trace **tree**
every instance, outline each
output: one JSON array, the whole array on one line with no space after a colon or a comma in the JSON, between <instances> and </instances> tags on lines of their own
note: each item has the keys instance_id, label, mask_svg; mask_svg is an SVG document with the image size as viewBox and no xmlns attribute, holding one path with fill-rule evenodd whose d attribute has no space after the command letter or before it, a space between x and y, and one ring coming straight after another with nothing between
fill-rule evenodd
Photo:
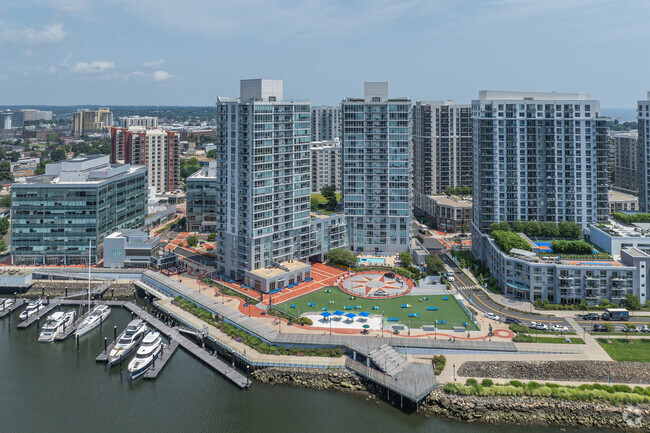
<instances>
[{"instance_id":1,"label":"tree","mask_svg":"<svg viewBox=\"0 0 650 433\"><path fill-rule=\"evenodd\" d=\"M434 274L442 274L444 271L444 263L438 255L434 254L430 254L425 258L425 262L427 273L431 275Z\"/></svg>"},{"instance_id":2,"label":"tree","mask_svg":"<svg viewBox=\"0 0 650 433\"><path fill-rule=\"evenodd\" d=\"M445 189L445 194L447 194L449 196L453 195L455 191L453 187L449 186L448 185Z\"/></svg>"},{"instance_id":3,"label":"tree","mask_svg":"<svg viewBox=\"0 0 650 433\"><path fill-rule=\"evenodd\" d=\"M327 261L340 266L351 267L355 265L357 260L356 256L353 252L348 249L342 248L330 250L326 255Z\"/></svg>"},{"instance_id":4,"label":"tree","mask_svg":"<svg viewBox=\"0 0 650 433\"><path fill-rule=\"evenodd\" d=\"M484 287L484 278L482 274L478 274L476 280L477 278L477 283L480 287Z\"/></svg>"},{"instance_id":5,"label":"tree","mask_svg":"<svg viewBox=\"0 0 650 433\"><path fill-rule=\"evenodd\" d=\"M7 249L7 245L4 240L5 239L0 239L0 253L5 252Z\"/></svg>"},{"instance_id":6,"label":"tree","mask_svg":"<svg viewBox=\"0 0 650 433\"><path fill-rule=\"evenodd\" d=\"M6 218L0 218L0 235L3 236L7 233L10 227L10 224L8 219Z\"/></svg>"},{"instance_id":7,"label":"tree","mask_svg":"<svg viewBox=\"0 0 650 433\"><path fill-rule=\"evenodd\" d=\"M461 229L463 233L467 233L469 232L469 228L468 224L464 223L463 223L461 227Z\"/></svg>"},{"instance_id":8,"label":"tree","mask_svg":"<svg viewBox=\"0 0 650 433\"><path fill-rule=\"evenodd\" d=\"M211 149L211 150L207 152L207 157L214 159L216 159L217 154L217 150L215 149Z\"/></svg>"},{"instance_id":9,"label":"tree","mask_svg":"<svg viewBox=\"0 0 650 433\"><path fill-rule=\"evenodd\" d=\"M336 187L331 185L327 185L329 186L324 186L321 190L321 194L327 201L326 207L331 211L335 209L338 203L336 196Z\"/></svg>"},{"instance_id":10,"label":"tree","mask_svg":"<svg viewBox=\"0 0 650 433\"><path fill-rule=\"evenodd\" d=\"M0 197L0 207L6 208L10 208L11 206L11 194L7 194Z\"/></svg>"},{"instance_id":11,"label":"tree","mask_svg":"<svg viewBox=\"0 0 650 433\"><path fill-rule=\"evenodd\" d=\"M188 160L182 158L180 162L180 166L181 178L184 180L191 175L195 173L200 170L201 166L199 162L196 158L192 158Z\"/></svg>"},{"instance_id":12,"label":"tree","mask_svg":"<svg viewBox=\"0 0 650 433\"><path fill-rule=\"evenodd\" d=\"M490 230L491 232L498 231L510 231L510 225L506 222L495 223L497 222L490 224Z\"/></svg>"},{"instance_id":13,"label":"tree","mask_svg":"<svg viewBox=\"0 0 650 433\"><path fill-rule=\"evenodd\" d=\"M639 310L641 307L640 301L638 297L632 294L627 294L625 298L625 304L628 310L633 310L631 311Z\"/></svg>"},{"instance_id":14,"label":"tree","mask_svg":"<svg viewBox=\"0 0 650 433\"><path fill-rule=\"evenodd\" d=\"M605 323L604 326L607 333L611 333L615 331L615 326L613 324L609 323Z\"/></svg>"},{"instance_id":15,"label":"tree","mask_svg":"<svg viewBox=\"0 0 650 433\"><path fill-rule=\"evenodd\" d=\"M559 236L562 237L576 239L582 239L582 229L579 223L569 221L565 221L558 224Z\"/></svg>"},{"instance_id":16,"label":"tree","mask_svg":"<svg viewBox=\"0 0 650 433\"><path fill-rule=\"evenodd\" d=\"M516 220L512 222L512 231L519 233L524 232L525 226L523 222L519 220Z\"/></svg>"},{"instance_id":17,"label":"tree","mask_svg":"<svg viewBox=\"0 0 650 433\"><path fill-rule=\"evenodd\" d=\"M464 196L473 194L472 193L472 188L468 186L464 186L460 187L460 195L464 195Z\"/></svg>"},{"instance_id":18,"label":"tree","mask_svg":"<svg viewBox=\"0 0 650 433\"><path fill-rule=\"evenodd\" d=\"M66 153L64 149L59 148L54 150L53 150L50 155L51 159L55 162L62 161L66 159Z\"/></svg>"},{"instance_id":19,"label":"tree","mask_svg":"<svg viewBox=\"0 0 650 433\"><path fill-rule=\"evenodd\" d=\"M211 234L210 232L207 238L207 240L211 242L215 240L216 238L216 233L212 232Z\"/></svg>"},{"instance_id":20,"label":"tree","mask_svg":"<svg viewBox=\"0 0 650 433\"><path fill-rule=\"evenodd\" d=\"M411 266L412 262L412 258L409 252L402 252L400 253L399 254L399 258L403 268L408 268Z\"/></svg>"},{"instance_id":21,"label":"tree","mask_svg":"<svg viewBox=\"0 0 650 433\"><path fill-rule=\"evenodd\" d=\"M528 221L524 223L524 233L529 237L538 237L541 231L539 222L535 221Z\"/></svg>"},{"instance_id":22,"label":"tree","mask_svg":"<svg viewBox=\"0 0 650 433\"><path fill-rule=\"evenodd\" d=\"M559 232L557 224L554 222L544 222L540 223L540 234L545 237L550 237L550 238L559 236Z\"/></svg>"},{"instance_id":23,"label":"tree","mask_svg":"<svg viewBox=\"0 0 650 433\"><path fill-rule=\"evenodd\" d=\"M198 244L198 238L195 236L190 236L186 239L188 246L193 247L197 246Z\"/></svg>"}]
</instances>

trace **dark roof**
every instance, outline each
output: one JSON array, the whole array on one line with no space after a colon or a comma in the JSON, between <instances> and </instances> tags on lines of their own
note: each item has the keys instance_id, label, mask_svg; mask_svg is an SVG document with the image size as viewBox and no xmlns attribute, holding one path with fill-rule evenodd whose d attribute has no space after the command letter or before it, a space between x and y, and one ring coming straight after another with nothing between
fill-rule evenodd
<instances>
[{"instance_id":1,"label":"dark roof","mask_svg":"<svg viewBox=\"0 0 650 433\"><path fill-rule=\"evenodd\" d=\"M433 251L438 251L446 249L439 239L431 237L424 237L422 241L423 246L431 253Z\"/></svg>"}]
</instances>

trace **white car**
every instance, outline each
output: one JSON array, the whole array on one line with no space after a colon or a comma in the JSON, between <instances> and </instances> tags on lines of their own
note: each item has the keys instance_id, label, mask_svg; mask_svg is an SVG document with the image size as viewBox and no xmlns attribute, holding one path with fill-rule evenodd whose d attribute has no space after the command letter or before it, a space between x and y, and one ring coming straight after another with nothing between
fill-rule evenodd
<instances>
[{"instance_id":1,"label":"white car","mask_svg":"<svg viewBox=\"0 0 650 433\"><path fill-rule=\"evenodd\" d=\"M489 319L497 321L499 320L499 316L493 313L489 312L487 312L486 314L485 312L485 317L487 317Z\"/></svg>"},{"instance_id":2,"label":"white car","mask_svg":"<svg viewBox=\"0 0 650 433\"><path fill-rule=\"evenodd\" d=\"M554 332L567 332L569 331L567 327L563 325L561 325L555 324L557 325L553 325L551 329Z\"/></svg>"},{"instance_id":3,"label":"white car","mask_svg":"<svg viewBox=\"0 0 650 433\"><path fill-rule=\"evenodd\" d=\"M650 327L649 329L648 325L643 325L641 328L641 332L650 332Z\"/></svg>"},{"instance_id":4,"label":"white car","mask_svg":"<svg viewBox=\"0 0 650 433\"><path fill-rule=\"evenodd\" d=\"M451 276L449 278L448 276L448 280L449 282L453 282L455 281L455 277Z\"/></svg>"},{"instance_id":5,"label":"white car","mask_svg":"<svg viewBox=\"0 0 650 433\"><path fill-rule=\"evenodd\" d=\"M549 329L547 325L540 322L539 321L536 325L535 329L537 330L546 331Z\"/></svg>"}]
</instances>

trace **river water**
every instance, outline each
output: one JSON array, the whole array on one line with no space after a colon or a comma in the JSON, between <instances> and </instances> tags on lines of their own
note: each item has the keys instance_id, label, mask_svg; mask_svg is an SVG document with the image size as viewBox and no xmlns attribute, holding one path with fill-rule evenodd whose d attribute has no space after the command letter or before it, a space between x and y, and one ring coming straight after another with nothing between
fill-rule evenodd
<instances>
[{"instance_id":1,"label":"river water","mask_svg":"<svg viewBox=\"0 0 650 433\"><path fill-rule=\"evenodd\" d=\"M254 382L250 390L241 391L180 349L155 381L138 380L131 382L120 376L119 367L106 371L105 366L93 361L103 348L103 337L112 338L114 324L121 332L130 319L129 313L119 308L114 308L104 327L81 338L79 355L76 351L74 339L51 344L37 343L35 325L25 330L17 330L17 313L13 312L11 326L6 318L0 321L0 372L2 376L0 390L0 432L66 432L224 432L269 433L395 432L506 433L543 433L558 432L559 428L534 428L463 423L417 414L406 414L386 404L367 401L364 396L333 392L309 390L286 386L270 386ZM563 431L588 433L596 430L575 430L570 428Z\"/></svg>"}]
</instances>

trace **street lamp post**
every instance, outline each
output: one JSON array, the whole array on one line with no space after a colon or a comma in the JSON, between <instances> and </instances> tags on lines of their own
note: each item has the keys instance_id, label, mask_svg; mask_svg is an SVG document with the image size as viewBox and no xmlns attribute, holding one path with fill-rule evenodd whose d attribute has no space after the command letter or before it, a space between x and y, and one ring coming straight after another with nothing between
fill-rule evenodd
<instances>
[{"instance_id":1,"label":"street lamp post","mask_svg":"<svg viewBox=\"0 0 650 433\"><path fill-rule=\"evenodd\" d=\"M453 367L453 381L455 384L456 380L456 366L454 362Z\"/></svg>"}]
</instances>

